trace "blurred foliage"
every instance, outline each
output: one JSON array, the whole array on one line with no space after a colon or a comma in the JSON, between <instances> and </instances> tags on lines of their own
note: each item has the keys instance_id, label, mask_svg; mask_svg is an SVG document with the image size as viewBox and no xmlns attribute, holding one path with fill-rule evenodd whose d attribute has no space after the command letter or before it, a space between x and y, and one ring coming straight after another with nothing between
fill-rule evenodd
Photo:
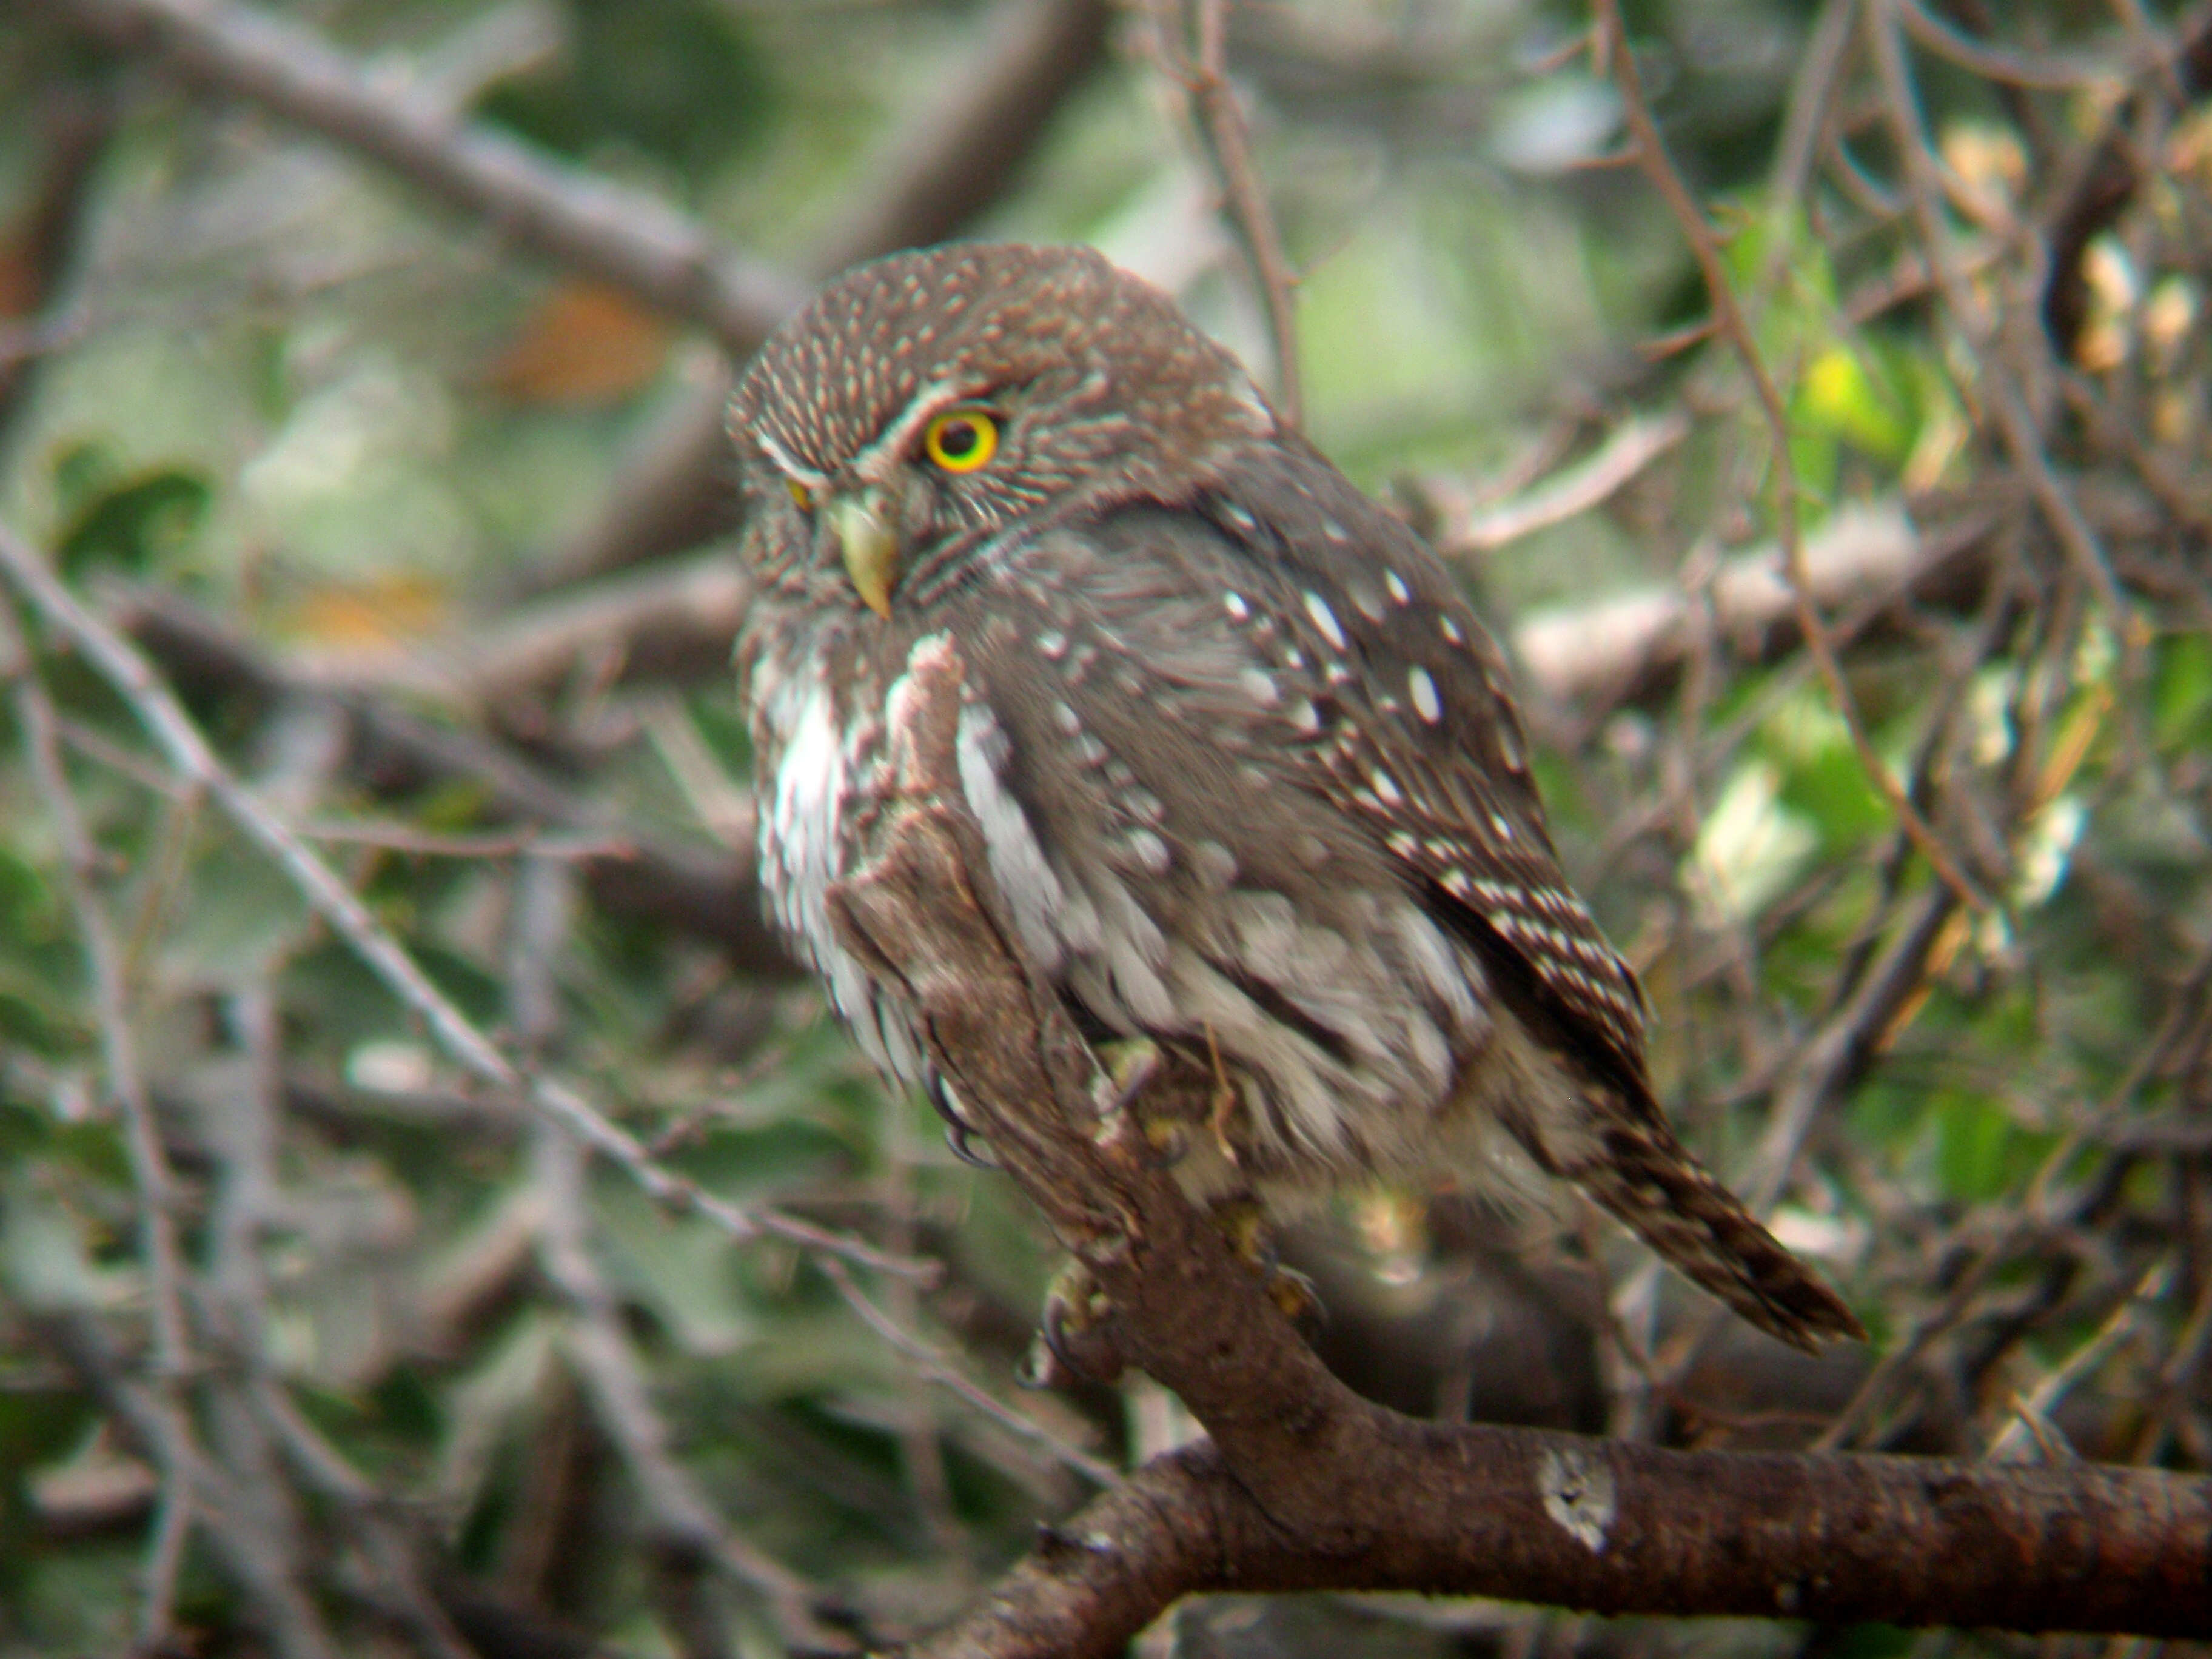
<instances>
[{"instance_id":1,"label":"blurred foliage","mask_svg":"<svg viewBox=\"0 0 2212 1659\"><path fill-rule=\"evenodd\" d=\"M479 700L446 694L439 665L465 665L708 372L707 343L605 287L517 256L495 226L428 206L408 185L237 102L211 99L88 51L51 15L0 33L0 519L119 619L153 590L185 595L283 677L273 685L165 658L190 707L259 799L310 838L471 1019L580 1080L670 1170L948 1266L941 1288L870 1275L867 1294L999 1403L998 1415L930 1383L926 1366L860 1320L823 1262L656 1206L625 1173L593 1165L572 1215L608 1299L596 1326L550 1263L558 1138L465 1078L290 882L162 764L133 711L58 640L33 629L0 748L0 1647L11 1654L120 1651L136 1641L161 1479L55 1334L91 1319L148 1376L143 1180L109 1073L65 835L33 766L22 687L35 684L58 719L174 1186L201 1370L181 1388L220 1458L262 1471L273 1525L347 1651L402 1639L346 1501L303 1449L311 1442L395 1499L393 1514L508 1605L637 1654L710 1651L650 1542L666 1529L584 1356L589 1332L619 1338L647 1383L665 1455L750 1548L833 1590L865 1629L896 1633L960 1606L1089 1489L1019 1422L1111 1463L1158 1445L1156 1401L1099 1389L1067 1398L1015 1391L1015 1368L1054 1253L1002 1182L959 1164L925 1105L885 1097L816 998L698 927L596 902L587 880L550 961L528 942L532 867L649 840L722 869L741 862L748 755L726 675L629 673L619 650ZM1910 988L1859 1036L1868 1049L1822 1106L1778 1224L1816 1255L1876 1331L1885 1372L1844 1437L1852 1443L1979 1453L2024 1401L2087 1453L2203 1471L2211 1455L2205 952L2212 948L2212 648L2203 533L2212 116L2138 116L2160 166L2087 258L2089 317L2071 362L2035 393L2129 563L2130 610L2028 525L2027 463L1990 433L1986 330L1962 329L1912 268L1895 143L1854 114L1856 180L1778 181L1775 158L1814 9L1789 0L1653 0L1628 9L1645 77L1676 160L1711 204L1787 416L1799 514L1816 540L1842 508L1907 498L1926 524L2014 527L1965 606L1851 618L1848 720L1799 654L1708 637L1664 695L1565 709L1539 699L1540 763L1566 862L1643 973L1658 1018L1656 1067L1687 1134L1733 1173L1761 1170L1773 1103L1802 1080L1873 963L1929 917ZM1468 563L1488 610L1515 618L1643 584L1702 591L1717 565L1780 534L1764 422L1722 342L1679 227L1631 167L1617 99L1548 0L1288 4L1243 11L1231 44L1298 291L1308 427L1364 485L1509 497L1642 410L1684 410L1688 434L1601 506ZM927 0L455 0L299 4L295 19L450 109L579 167L653 189L736 246L805 270L809 249L908 143L909 121L988 47L980 5ZM971 228L1085 240L1176 288L1194 316L1256 364L1267 360L1175 100L1122 19L1114 50ZM1962 281L2017 329L2023 256L1991 228L2060 207L2060 159L2078 165L2120 89L2028 93L1924 60L1920 113L1945 171ZM1589 1625L1497 1607L1281 1607L1231 1600L1190 1612L1181 1652L1783 1650L1789 1626ZM577 807L564 844L532 841L502 805L498 778L380 763L356 723L364 698L531 765ZM1438 1285L1484 1252L1628 1283L1635 1260L1608 1242L1594 1265L1540 1225L1511 1249L1363 1212L1329 1246ZM1607 1414L1577 1426L1757 1439L1751 1412L1701 1398L1680 1352L1621 1361ZM266 1638L204 1528L174 1567L172 1651L258 1652ZM1996 902L1948 908L1854 743L1850 719ZM60 114L76 99L109 113L68 206L70 249L50 287L36 276ZM2019 51L2112 50L2106 11L2052 3L2009 9ZM1860 1380L1744 1362L1780 1417L1818 1423ZM706 1619L730 1653L778 1651L758 1595L714 1580ZM529 1032L518 982L541 976L558 999L554 1030ZM1828 1633L1828 1652L1892 1653L1888 1631ZM254 1415L253 1383L297 1407L291 1428Z\"/></svg>"}]
</instances>

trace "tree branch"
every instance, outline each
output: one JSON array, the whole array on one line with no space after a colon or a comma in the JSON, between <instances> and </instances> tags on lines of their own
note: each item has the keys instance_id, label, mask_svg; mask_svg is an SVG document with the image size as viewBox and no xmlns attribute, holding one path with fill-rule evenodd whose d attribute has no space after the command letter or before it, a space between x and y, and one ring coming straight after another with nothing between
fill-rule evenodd
<instances>
[{"instance_id":1,"label":"tree branch","mask_svg":"<svg viewBox=\"0 0 2212 1659\"><path fill-rule=\"evenodd\" d=\"M789 974L789 960L762 918L750 861L635 834L504 746L482 735L428 722L380 696L372 678L315 680L275 659L179 595L152 587L131 587L107 610L115 624L136 637L179 685L269 700L325 696L334 699L348 720L356 770L375 791L388 794L426 781L459 781L479 788L500 817L622 843L581 860L594 901L611 909L714 941L735 962L758 974ZM509 631L495 628L485 635L486 664L524 674L542 665L543 656L526 639L508 649ZM669 605L696 603L694 617L714 601L693 578L712 573L691 573L672 594L655 592L650 616L664 616ZM611 640L605 628L571 632L572 614L565 609L533 624L561 634L580 650ZM499 696L514 684L495 674L488 684L447 688L463 698ZM743 595L740 578L729 584L733 595ZM727 632L720 659L727 663Z\"/></svg>"},{"instance_id":2,"label":"tree branch","mask_svg":"<svg viewBox=\"0 0 2212 1659\"><path fill-rule=\"evenodd\" d=\"M648 195L561 165L493 128L458 120L443 100L423 89L374 79L313 32L252 8L182 0L46 0L64 20L121 48L156 54L196 85L249 100L382 163L431 194L502 229L522 246L607 283L714 333L732 351L743 356L804 299L805 287L780 271L723 251L699 224Z\"/></svg>"},{"instance_id":3,"label":"tree branch","mask_svg":"<svg viewBox=\"0 0 2212 1659\"><path fill-rule=\"evenodd\" d=\"M961 230L1006 190L1069 96L1105 58L1109 7L1103 0L1003 0L979 27L981 42L975 60L938 100L899 129L859 169L873 184L804 262L808 270L826 276L877 255L939 240ZM679 394L628 458L597 512L517 579L518 591L540 592L662 556L729 529L735 506L728 484L726 420L730 380L727 366L718 364Z\"/></svg>"},{"instance_id":4,"label":"tree branch","mask_svg":"<svg viewBox=\"0 0 2212 1659\"><path fill-rule=\"evenodd\" d=\"M263 805L226 767L165 682L132 645L87 610L29 546L0 525L0 581L21 596L54 634L69 643L128 707L175 774L204 794L248 842L275 865L322 921L428 1032L452 1061L479 1084L523 1098L621 1167L657 1202L677 1212L699 1214L740 1243L773 1237L803 1249L824 1250L879 1269L928 1276L926 1265L890 1255L772 1207L733 1204L665 1166L576 1089L550 1076L528 1074L443 992L355 893L288 823Z\"/></svg>"},{"instance_id":5,"label":"tree branch","mask_svg":"<svg viewBox=\"0 0 2212 1659\"><path fill-rule=\"evenodd\" d=\"M1127 1115L1104 1103L1093 1062L1050 988L1031 973L995 909L976 828L963 806L952 741L963 689L957 654L940 639L918 647L886 709L898 796L869 826L870 860L833 900L843 935L911 1010L930 1054L1010 1173L1109 1296L1100 1340L1175 1390L1209 1429L1212 1443L1162 1460L1042 1538L1036 1552L966 1620L915 1650L929 1656L1109 1655L1181 1595L1206 1590L1410 1589L1542 1601L1609 1613L1738 1614L2174 1634L2212 1631L2212 1482L2092 1465L1997 1468L1893 1458L1684 1452L1538 1431L1421 1424L1361 1400L1324 1370L1212 1226L1184 1201Z\"/></svg>"},{"instance_id":6,"label":"tree branch","mask_svg":"<svg viewBox=\"0 0 2212 1659\"><path fill-rule=\"evenodd\" d=\"M980 45L961 76L890 136L862 171L871 186L812 251L807 268L825 276L882 253L940 240L969 223L1003 194L1072 91L1104 59L1112 7L1106 0L1002 0L979 25Z\"/></svg>"}]
</instances>

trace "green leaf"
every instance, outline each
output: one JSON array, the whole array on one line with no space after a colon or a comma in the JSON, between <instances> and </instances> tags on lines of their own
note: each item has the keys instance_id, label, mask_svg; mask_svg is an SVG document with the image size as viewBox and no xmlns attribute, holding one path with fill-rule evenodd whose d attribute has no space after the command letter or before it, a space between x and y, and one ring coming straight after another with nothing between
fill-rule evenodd
<instances>
[{"instance_id":1,"label":"green leaf","mask_svg":"<svg viewBox=\"0 0 2212 1659\"><path fill-rule=\"evenodd\" d=\"M2163 641L2155 653L2152 701L2154 738L2160 749L2177 750L2203 742L2206 737L2207 712L2212 709L2212 640L2200 633L2178 635Z\"/></svg>"},{"instance_id":2,"label":"green leaf","mask_svg":"<svg viewBox=\"0 0 2212 1659\"><path fill-rule=\"evenodd\" d=\"M1934 1113L1936 1133L1936 1175L1945 1196L1968 1202L1983 1202L1996 1198L2009 1189L2008 1172L2016 1131L2009 1117L2000 1109L1978 1097L1947 1095L1940 1098Z\"/></svg>"},{"instance_id":3,"label":"green leaf","mask_svg":"<svg viewBox=\"0 0 2212 1659\"><path fill-rule=\"evenodd\" d=\"M204 519L212 496L211 486L202 474L179 468L158 468L132 476L96 493L65 525L57 544L57 563L63 576L74 581L93 567L106 564L134 575L147 574L187 542Z\"/></svg>"},{"instance_id":4,"label":"green leaf","mask_svg":"<svg viewBox=\"0 0 2212 1659\"><path fill-rule=\"evenodd\" d=\"M1893 388L1885 384L1865 353L1838 341L1818 352L1806 366L1799 380L1793 421L1802 430L1829 434L1848 441L1879 459L1900 462L1911 447L1914 426Z\"/></svg>"},{"instance_id":5,"label":"green leaf","mask_svg":"<svg viewBox=\"0 0 2212 1659\"><path fill-rule=\"evenodd\" d=\"M701 178L744 146L771 109L773 88L765 64L728 10L707 0L571 0L565 9L569 44L549 70L507 82L484 99L480 111L544 147L576 156L615 142L668 164L685 177Z\"/></svg>"},{"instance_id":6,"label":"green leaf","mask_svg":"<svg viewBox=\"0 0 2212 1659\"><path fill-rule=\"evenodd\" d=\"M19 969L15 964L0 962L0 1037L52 1060L81 1050L91 1040L91 1027L76 1009L55 996L52 980Z\"/></svg>"},{"instance_id":7,"label":"green leaf","mask_svg":"<svg viewBox=\"0 0 2212 1659\"><path fill-rule=\"evenodd\" d=\"M653 1310L678 1345L694 1355L728 1355L746 1346L757 1332L742 1296L728 1237L698 1218L671 1217L651 1202L633 1183L612 1178L597 1183L593 1206L601 1222L607 1271L625 1293Z\"/></svg>"}]
</instances>

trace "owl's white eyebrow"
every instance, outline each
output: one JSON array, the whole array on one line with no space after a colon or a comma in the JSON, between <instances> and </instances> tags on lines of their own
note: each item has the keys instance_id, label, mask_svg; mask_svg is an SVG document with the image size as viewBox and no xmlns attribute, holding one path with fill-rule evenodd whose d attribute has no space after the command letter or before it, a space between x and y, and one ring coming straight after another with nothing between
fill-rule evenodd
<instances>
[{"instance_id":1,"label":"owl's white eyebrow","mask_svg":"<svg viewBox=\"0 0 2212 1659\"><path fill-rule=\"evenodd\" d=\"M916 428L946 408L976 400L983 390L969 382L937 382L920 390L904 410L884 428L877 439L854 458L851 469L862 478L879 483L879 473L887 462L895 462L903 454Z\"/></svg>"},{"instance_id":2,"label":"owl's white eyebrow","mask_svg":"<svg viewBox=\"0 0 2212 1659\"><path fill-rule=\"evenodd\" d=\"M826 475L799 465L773 437L763 432L757 432L754 435L758 445L775 466L790 478L811 489L820 489L826 488L828 481Z\"/></svg>"}]
</instances>

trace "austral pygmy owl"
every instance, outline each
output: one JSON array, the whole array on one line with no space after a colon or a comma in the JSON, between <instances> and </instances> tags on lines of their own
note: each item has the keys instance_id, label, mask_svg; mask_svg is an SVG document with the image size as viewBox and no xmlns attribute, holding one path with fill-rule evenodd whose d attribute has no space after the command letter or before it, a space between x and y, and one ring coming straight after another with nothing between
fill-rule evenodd
<instances>
[{"instance_id":1,"label":"austral pygmy owl","mask_svg":"<svg viewBox=\"0 0 2212 1659\"><path fill-rule=\"evenodd\" d=\"M878 1063L911 1085L928 1082L918 1039L831 930L827 896L856 858L854 825L883 784L884 699L918 640L949 635L967 674L958 769L1006 912L1086 1034L1217 1057L1236 1103L1232 1179L1264 1198L1376 1177L1480 1175L1501 1127L1544 1172L1576 1182L1689 1277L1757 1325L1801 1346L1860 1330L1851 1313L1684 1151L1662 1117L1648 1079L1639 989L1565 878L1550 842L1500 656L1433 551L1274 415L1244 370L1152 288L1083 249L966 244L887 258L836 279L767 342L738 386L732 413L746 493L745 556L759 586L740 641L760 775L761 874L776 920Z\"/></svg>"}]
</instances>

